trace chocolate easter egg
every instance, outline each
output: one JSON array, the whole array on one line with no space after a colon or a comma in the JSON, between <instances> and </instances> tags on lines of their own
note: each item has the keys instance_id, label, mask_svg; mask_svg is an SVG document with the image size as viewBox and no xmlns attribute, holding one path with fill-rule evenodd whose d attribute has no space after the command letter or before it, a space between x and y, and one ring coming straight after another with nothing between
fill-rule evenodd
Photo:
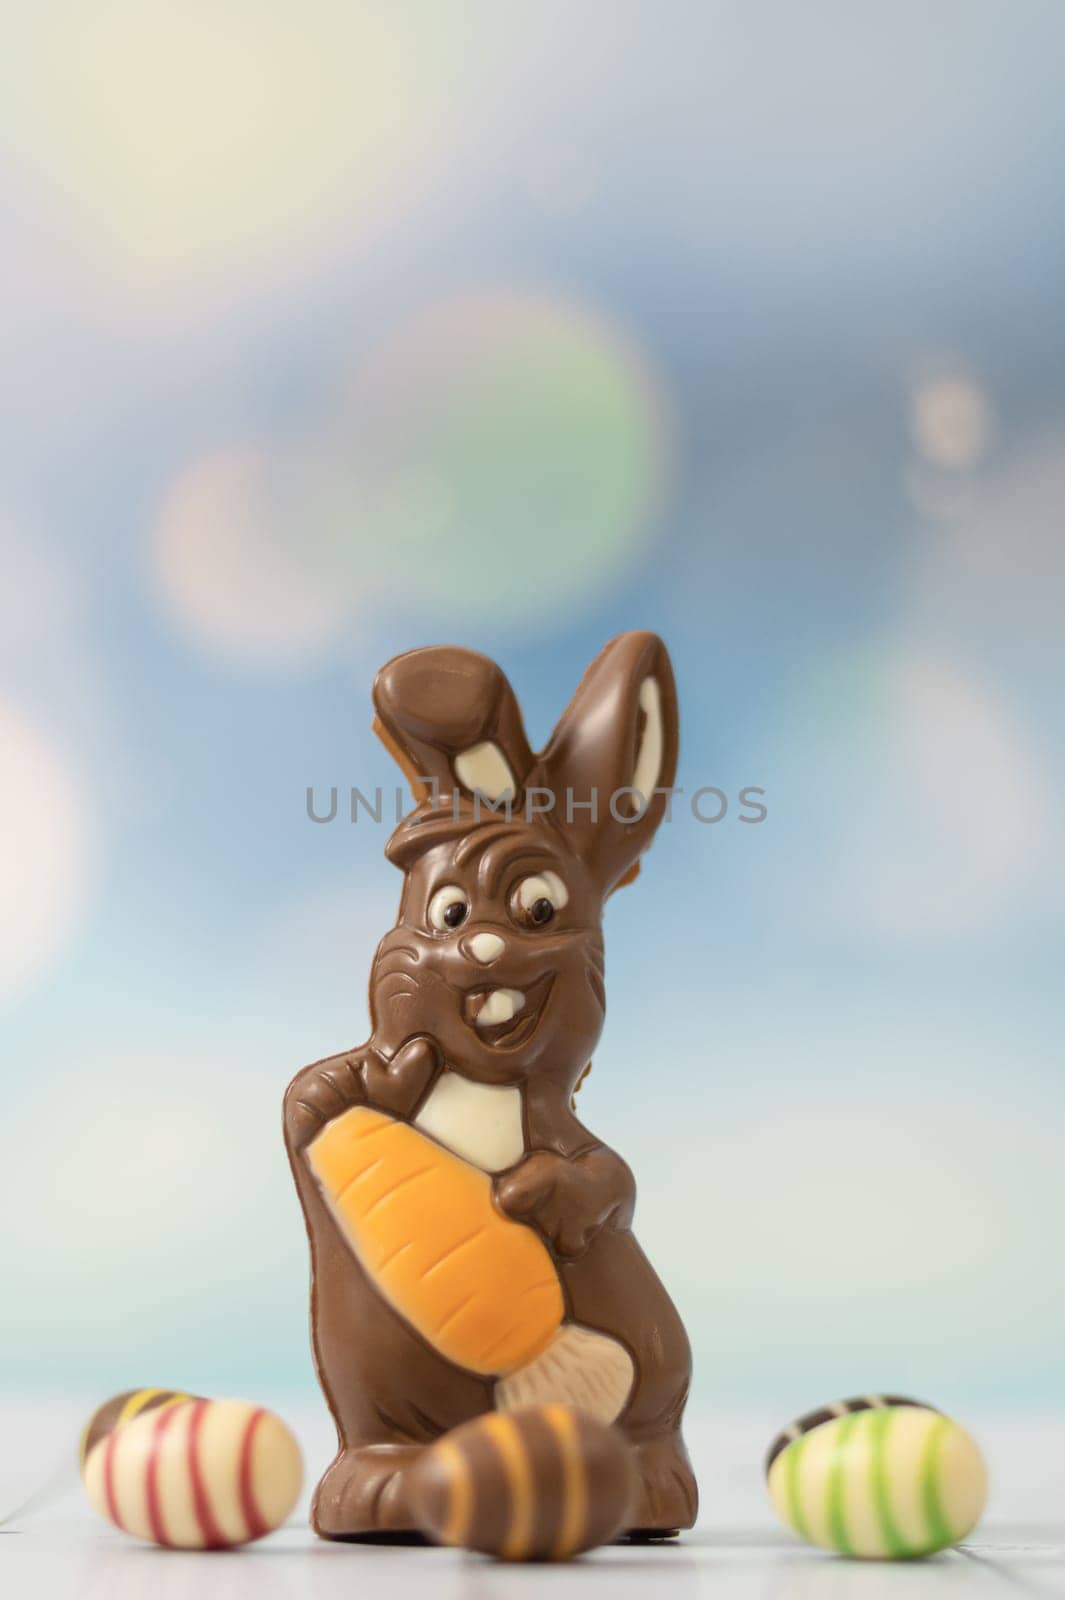
<instances>
[{"instance_id":1,"label":"chocolate easter egg","mask_svg":"<svg viewBox=\"0 0 1065 1600\"><path fill-rule=\"evenodd\" d=\"M829 1405L800 1419L774 1441L767 1463L768 1490L776 1511L803 1539L844 1555L868 1558L901 1559L925 1556L964 1540L980 1518L987 1496L987 1474L980 1450L965 1428L928 1406L893 1396L871 1396Z\"/></svg>"},{"instance_id":2,"label":"chocolate easter egg","mask_svg":"<svg viewBox=\"0 0 1065 1600\"><path fill-rule=\"evenodd\" d=\"M165 1388L146 1387L120 1392L101 1404L92 1415L83 1430L79 1448L79 1465L83 1472L88 1457L96 1443L143 1412L158 1410L198 1398L186 1392Z\"/></svg>"},{"instance_id":3,"label":"chocolate easter egg","mask_svg":"<svg viewBox=\"0 0 1065 1600\"><path fill-rule=\"evenodd\" d=\"M638 1489L634 1454L621 1432L567 1406L550 1404L487 1414L448 1433L425 1453L415 1469L410 1491L424 1531L439 1542L480 1551L507 1560L563 1560L614 1538L627 1522Z\"/></svg>"},{"instance_id":4,"label":"chocolate easter egg","mask_svg":"<svg viewBox=\"0 0 1065 1600\"><path fill-rule=\"evenodd\" d=\"M144 1410L113 1428L89 1447L82 1470L86 1489L93 1506L122 1530L157 1544L190 1549L218 1549L253 1541L277 1528L292 1511L301 1489L302 1467L299 1448L291 1431L273 1412L241 1400L186 1399Z\"/></svg>"}]
</instances>

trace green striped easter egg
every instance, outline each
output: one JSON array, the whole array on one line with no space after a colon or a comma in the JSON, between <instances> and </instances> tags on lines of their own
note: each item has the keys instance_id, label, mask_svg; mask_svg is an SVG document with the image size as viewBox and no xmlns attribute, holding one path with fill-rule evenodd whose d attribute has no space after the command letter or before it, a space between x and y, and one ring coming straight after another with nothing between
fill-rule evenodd
<instances>
[{"instance_id":1,"label":"green striped easter egg","mask_svg":"<svg viewBox=\"0 0 1065 1600\"><path fill-rule=\"evenodd\" d=\"M844 1555L864 1558L905 1559L926 1556L957 1543L968 1535L983 1512L987 1491L986 1469L977 1444L961 1426L932 1408L893 1397L869 1397L840 1403L809 1415L781 1435L770 1452L767 1476L770 1496L777 1512L803 1539Z\"/></svg>"}]
</instances>

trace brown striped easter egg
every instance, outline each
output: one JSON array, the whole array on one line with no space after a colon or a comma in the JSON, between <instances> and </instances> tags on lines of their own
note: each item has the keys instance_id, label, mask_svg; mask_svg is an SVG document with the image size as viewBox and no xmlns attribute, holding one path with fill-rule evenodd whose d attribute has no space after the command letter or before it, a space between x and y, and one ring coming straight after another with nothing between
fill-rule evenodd
<instances>
[{"instance_id":1,"label":"brown striped easter egg","mask_svg":"<svg viewBox=\"0 0 1065 1600\"><path fill-rule=\"evenodd\" d=\"M249 1542L275 1530L293 1510L301 1488L302 1466L299 1448L290 1430L273 1412L241 1400L178 1399L144 1408L89 1445L83 1468L84 1484L93 1507L125 1531L161 1545L190 1549L218 1549Z\"/></svg>"},{"instance_id":2,"label":"brown striped easter egg","mask_svg":"<svg viewBox=\"0 0 1065 1600\"><path fill-rule=\"evenodd\" d=\"M428 1449L412 1472L411 1497L422 1530L440 1543L476 1550L506 1560L564 1560L613 1539L626 1525L637 1492L637 1474L633 1452L621 1432L569 1407L549 1404L486 1414L450 1432Z\"/></svg>"}]
</instances>

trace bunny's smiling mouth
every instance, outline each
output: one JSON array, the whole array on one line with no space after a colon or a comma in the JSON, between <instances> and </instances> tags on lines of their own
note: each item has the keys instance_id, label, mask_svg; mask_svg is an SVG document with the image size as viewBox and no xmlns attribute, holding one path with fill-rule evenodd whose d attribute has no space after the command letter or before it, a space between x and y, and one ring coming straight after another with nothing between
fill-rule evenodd
<instances>
[{"instance_id":1,"label":"bunny's smiling mouth","mask_svg":"<svg viewBox=\"0 0 1065 1600\"><path fill-rule=\"evenodd\" d=\"M480 1039L493 1048L513 1048L526 1042L538 1025L554 980L553 975L549 974L523 991L498 987L479 989L467 995L463 1003L463 1019L476 1030Z\"/></svg>"}]
</instances>

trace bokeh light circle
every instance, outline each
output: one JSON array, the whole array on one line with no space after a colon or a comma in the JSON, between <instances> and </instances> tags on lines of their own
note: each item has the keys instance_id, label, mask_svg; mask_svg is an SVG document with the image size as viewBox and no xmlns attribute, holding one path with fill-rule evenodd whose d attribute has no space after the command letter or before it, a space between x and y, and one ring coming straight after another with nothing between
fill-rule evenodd
<instances>
[{"instance_id":1,"label":"bokeh light circle","mask_svg":"<svg viewBox=\"0 0 1065 1600\"><path fill-rule=\"evenodd\" d=\"M900 656L886 661L880 686L886 718L888 772L882 794L890 799L876 829L882 852L869 899L869 912L884 929L903 934L950 933L981 927L1025 881L1041 842L1040 787L1024 743L1010 722L1006 707L980 681L949 664L927 656Z\"/></svg>"},{"instance_id":2,"label":"bokeh light circle","mask_svg":"<svg viewBox=\"0 0 1065 1600\"><path fill-rule=\"evenodd\" d=\"M992 437L992 419L989 401L982 387L974 379L955 373L942 373L928 377L914 385L910 395L909 418L911 433L923 458L934 466L948 470L963 471L973 468L987 452Z\"/></svg>"},{"instance_id":3,"label":"bokeh light circle","mask_svg":"<svg viewBox=\"0 0 1065 1600\"><path fill-rule=\"evenodd\" d=\"M292 669L318 660L345 623L379 605L419 617L438 630L475 626L529 632L554 628L585 606L603 603L648 555L668 457L666 409L653 373L617 332L581 308L513 294L469 297L424 309L356 367L326 422L317 432L269 451L242 448L219 451L190 467L168 490L155 532L157 578L173 613L205 647L234 661Z\"/></svg>"},{"instance_id":4,"label":"bokeh light circle","mask_svg":"<svg viewBox=\"0 0 1065 1600\"><path fill-rule=\"evenodd\" d=\"M274 257L296 258L388 196L388 186L428 138L438 97L433 76L404 33L371 8L321 0L296 8L229 0L207 5L194 0L99 0L91 6L30 9L19 26L5 113L19 157L45 176L75 239L135 296L214 281L221 275L261 268Z\"/></svg>"},{"instance_id":5,"label":"bokeh light circle","mask_svg":"<svg viewBox=\"0 0 1065 1600\"><path fill-rule=\"evenodd\" d=\"M1065 539L1062 532L1065 501L1065 429L1030 440L981 485L980 494L926 548L922 565L916 571L912 605L929 629L966 631L984 656L991 642L1008 640L1011 652L1039 650L1049 658L1051 671L1057 671L1061 644L1061 594L1065 576Z\"/></svg>"},{"instance_id":6,"label":"bokeh light circle","mask_svg":"<svg viewBox=\"0 0 1065 1600\"><path fill-rule=\"evenodd\" d=\"M649 527L663 487L667 435L662 395L649 367L614 329L581 308L557 300L504 293L472 295L430 307L413 318L359 368L332 445L338 462L347 462L355 519L366 519L361 536L349 539L350 581L356 581L368 541L380 554L384 576L397 598L450 621L536 628L603 598L646 551Z\"/></svg>"},{"instance_id":7,"label":"bokeh light circle","mask_svg":"<svg viewBox=\"0 0 1065 1600\"><path fill-rule=\"evenodd\" d=\"M0 698L0 912L0 1004L18 994L59 951L76 926L84 906L92 874L92 854L88 799L78 778L53 740L16 706Z\"/></svg>"},{"instance_id":8,"label":"bokeh light circle","mask_svg":"<svg viewBox=\"0 0 1065 1600\"><path fill-rule=\"evenodd\" d=\"M337 588L333 571L324 559L321 535L326 520L318 507L323 481L307 463L293 459L273 459L263 452L247 449L218 452L193 465L175 481L165 496L155 532L156 575L169 609L204 649L238 664L299 668L317 662L346 616L353 597Z\"/></svg>"},{"instance_id":9,"label":"bokeh light circle","mask_svg":"<svg viewBox=\"0 0 1065 1600\"><path fill-rule=\"evenodd\" d=\"M821 847L790 869L796 874L791 897L802 921L808 917L811 894L832 923L860 934L917 942L978 936L1022 902L1037 862L1047 853L1044 781L1010 706L978 676L922 646L895 644L827 658L808 681L789 715L786 768L808 788ZM820 753L815 770L810 768L809 750Z\"/></svg>"},{"instance_id":10,"label":"bokeh light circle","mask_svg":"<svg viewBox=\"0 0 1065 1600\"><path fill-rule=\"evenodd\" d=\"M92 1366L119 1350L141 1359L211 1361L220 1349L246 1349L248 1324L265 1315L283 1322L286 1310L275 1290L301 1270L302 1242L276 1147L277 1101L237 1045L225 1050L202 1040L170 1049L114 1043L103 1049L89 1041L68 1066L26 1083L16 1111L27 1128L47 1127L47 1140L24 1140L12 1149L0 1182L1 1198L35 1195L11 1253L12 1319L24 1348L66 1367ZM78 1304L77 1339L72 1345L70 1304ZM41 1264L62 1259L64 1272L41 1272Z\"/></svg>"}]
</instances>

